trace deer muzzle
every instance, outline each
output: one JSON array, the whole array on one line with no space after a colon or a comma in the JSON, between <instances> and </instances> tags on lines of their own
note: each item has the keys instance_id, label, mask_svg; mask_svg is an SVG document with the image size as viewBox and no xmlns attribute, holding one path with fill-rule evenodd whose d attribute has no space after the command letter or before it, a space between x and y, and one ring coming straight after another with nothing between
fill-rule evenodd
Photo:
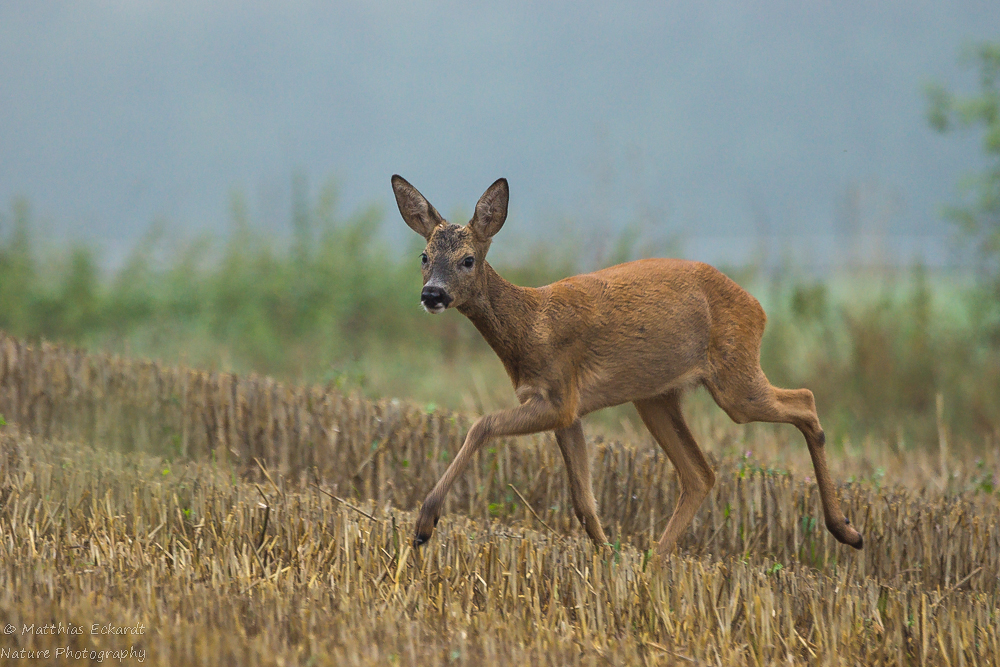
<instances>
[{"instance_id":1,"label":"deer muzzle","mask_svg":"<svg viewBox=\"0 0 1000 667\"><path fill-rule=\"evenodd\" d=\"M438 286L428 285L423 288L421 295L421 304L429 313L439 313L446 309L453 300L451 296L442 288Z\"/></svg>"}]
</instances>

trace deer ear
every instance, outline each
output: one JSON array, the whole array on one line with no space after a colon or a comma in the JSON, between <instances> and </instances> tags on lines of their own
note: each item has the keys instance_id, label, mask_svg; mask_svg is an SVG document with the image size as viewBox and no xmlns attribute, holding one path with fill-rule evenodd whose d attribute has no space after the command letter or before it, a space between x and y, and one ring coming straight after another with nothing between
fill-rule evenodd
<instances>
[{"instance_id":1,"label":"deer ear","mask_svg":"<svg viewBox=\"0 0 1000 667\"><path fill-rule=\"evenodd\" d=\"M397 204L402 217L408 226L423 237L429 239L435 228L440 225L445 223L444 219L420 192L399 175L393 175L391 180Z\"/></svg>"},{"instance_id":2,"label":"deer ear","mask_svg":"<svg viewBox=\"0 0 1000 667\"><path fill-rule=\"evenodd\" d=\"M508 181L504 178L500 178L489 187L479 200L476 206L475 213L468 225L474 235L480 240L489 240L502 228L507 216L509 196Z\"/></svg>"}]
</instances>

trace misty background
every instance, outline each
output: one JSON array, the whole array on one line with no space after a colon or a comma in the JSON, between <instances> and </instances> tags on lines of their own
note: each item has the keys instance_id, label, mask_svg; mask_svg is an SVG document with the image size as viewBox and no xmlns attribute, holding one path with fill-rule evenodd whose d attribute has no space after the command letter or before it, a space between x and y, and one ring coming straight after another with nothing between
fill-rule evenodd
<instances>
[{"instance_id":1,"label":"misty background","mask_svg":"<svg viewBox=\"0 0 1000 667\"><path fill-rule=\"evenodd\" d=\"M826 267L857 261L962 267L939 207L954 200L959 179L985 165L978 138L970 133L936 134L927 124L925 85L933 80L958 91L974 86L976 74L959 63L962 46L997 34L1000 4L988 1L863 3L762 2L712 5L687 0L673 3L506 3L484 7L467 3L5 2L0 12L0 206L25 196L47 236L92 244L113 267L156 220L178 236L227 232L231 192L244 192L254 223L284 236L290 233L291 190L296 174L314 191L330 178L338 185L340 210L348 212L376 204L384 214L383 232L395 240L411 233L397 220L388 177L400 172L446 215L470 211L481 192L500 175L510 179L513 200L506 234L522 239L592 231L614 235L631 226L652 244L713 263L794 257L799 264Z\"/></svg>"}]
</instances>

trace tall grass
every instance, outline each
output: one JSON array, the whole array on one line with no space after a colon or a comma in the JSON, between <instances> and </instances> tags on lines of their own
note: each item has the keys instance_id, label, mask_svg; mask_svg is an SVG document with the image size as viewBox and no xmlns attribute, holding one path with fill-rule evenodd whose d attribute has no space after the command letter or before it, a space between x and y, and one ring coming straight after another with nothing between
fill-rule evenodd
<instances>
[{"instance_id":1,"label":"tall grass","mask_svg":"<svg viewBox=\"0 0 1000 667\"><path fill-rule=\"evenodd\" d=\"M222 238L175 239L152 230L118 269L107 272L92 247L40 247L29 204L18 199L0 219L0 328L20 337L66 340L86 347L223 370L270 374L289 381L326 383L374 395L402 396L476 413L513 401L502 367L469 323L456 312L430 318L419 309L418 238L401 249L379 232L386 213L371 207L346 216L338 214L336 189L328 185L313 199L295 187L289 238L274 238L256 228L242 196L232 197L229 234ZM941 437L962 438L979 446L1000 440L1000 344L990 319L995 297L969 281L950 280L917 266L905 272L813 278L789 268L767 275L747 266L728 271L763 302L770 318L762 350L762 365L774 384L813 388L823 421L834 442L874 438L894 448L937 444ZM519 284L538 285L640 254L630 231L599 257L573 243L563 247L534 244L517 259L497 252L500 272ZM520 239L502 239L512 247Z\"/></svg>"}]
</instances>

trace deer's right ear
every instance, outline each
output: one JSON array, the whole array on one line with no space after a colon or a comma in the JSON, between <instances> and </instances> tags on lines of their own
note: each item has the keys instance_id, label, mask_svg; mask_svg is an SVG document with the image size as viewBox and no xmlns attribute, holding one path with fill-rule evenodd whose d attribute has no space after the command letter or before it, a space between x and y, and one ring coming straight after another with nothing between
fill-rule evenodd
<instances>
[{"instance_id":1,"label":"deer's right ear","mask_svg":"<svg viewBox=\"0 0 1000 667\"><path fill-rule=\"evenodd\" d=\"M442 217L420 192L399 175L393 175L391 180L397 204L402 217L408 226L423 237L429 239L435 228L445 222Z\"/></svg>"}]
</instances>

